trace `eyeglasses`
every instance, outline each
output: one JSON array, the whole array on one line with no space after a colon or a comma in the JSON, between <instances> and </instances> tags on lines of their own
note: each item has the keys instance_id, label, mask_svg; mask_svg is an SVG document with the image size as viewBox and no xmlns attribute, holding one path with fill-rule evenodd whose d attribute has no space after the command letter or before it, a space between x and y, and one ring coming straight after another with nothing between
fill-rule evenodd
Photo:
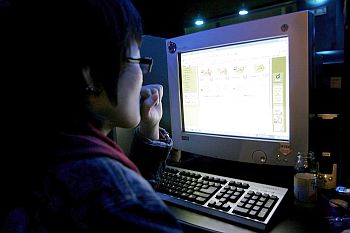
<instances>
[{"instance_id":1,"label":"eyeglasses","mask_svg":"<svg viewBox=\"0 0 350 233\"><path fill-rule=\"evenodd\" d=\"M137 58L128 57L127 60L127 62L132 63L137 63L139 64L143 74L146 74L151 72L153 63L153 59L149 57Z\"/></svg>"}]
</instances>

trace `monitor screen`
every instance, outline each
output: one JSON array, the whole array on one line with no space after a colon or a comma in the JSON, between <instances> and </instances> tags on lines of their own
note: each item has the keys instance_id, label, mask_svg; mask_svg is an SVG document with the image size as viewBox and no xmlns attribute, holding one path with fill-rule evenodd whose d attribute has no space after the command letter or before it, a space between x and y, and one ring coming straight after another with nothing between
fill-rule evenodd
<instances>
[{"instance_id":1,"label":"monitor screen","mask_svg":"<svg viewBox=\"0 0 350 233\"><path fill-rule=\"evenodd\" d=\"M201 155L241 162L287 166L293 166L298 151L308 151L309 89L309 80L311 76L313 29L313 15L307 11L303 11L235 24L167 39L167 52L171 129L175 149Z\"/></svg>"},{"instance_id":2,"label":"monitor screen","mask_svg":"<svg viewBox=\"0 0 350 233\"><path fill-rule=\"evenodd\" d=\"M271 139L289 141L289 95L288 50L288 37L281 37L245 43L241 43L180 53L180 60L181 68L180 72L181 86L183 131L187 132L202 133L252 138Z\"/></svg>"}]
</instances>

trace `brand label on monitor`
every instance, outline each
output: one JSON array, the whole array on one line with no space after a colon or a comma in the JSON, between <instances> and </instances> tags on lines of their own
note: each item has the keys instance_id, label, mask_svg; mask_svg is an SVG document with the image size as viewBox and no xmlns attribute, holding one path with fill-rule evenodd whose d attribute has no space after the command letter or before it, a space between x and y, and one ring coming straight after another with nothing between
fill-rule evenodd
<instances>
[{"instance_id":1,"label":"brand label on monitor","mask_svg":"<svg viewBox=\"0 0 350 233\"><path fill-rule=\"evenodd\" d=\"M279 150L283 155L287 155L291 153L292 150L290 144L288 143L280 143L280 147Z\"/></svg>"}]
</instances>

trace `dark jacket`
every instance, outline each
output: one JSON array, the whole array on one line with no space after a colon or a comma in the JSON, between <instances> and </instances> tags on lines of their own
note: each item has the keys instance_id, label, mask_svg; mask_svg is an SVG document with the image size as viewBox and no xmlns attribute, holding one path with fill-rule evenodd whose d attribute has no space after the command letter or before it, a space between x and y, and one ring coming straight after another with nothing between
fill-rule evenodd
<instances>
[{"instance_id":1,"label":"dark jacket","mask_svg":"<svg viewBox=\"0 0 350 233\"><path fill-rule=\"evenodd\" d=\"M132 144L131 157L139 167L128 159L119 146L93 128L87 135L61 135L57 143L57 148L50 165L39 185L32 192L31 202L26 205L15 208L9 213L2 232L51 232L105 232L182 232L181 228L175 218L169 211L163 201L159 198L150 184L157 186L157 177L162 165L172 146L172 142L165 131L161 132L162 141L151 141L136 133ZM144 176L139 175L140 171Z\"/></svg>"}]
</instances>

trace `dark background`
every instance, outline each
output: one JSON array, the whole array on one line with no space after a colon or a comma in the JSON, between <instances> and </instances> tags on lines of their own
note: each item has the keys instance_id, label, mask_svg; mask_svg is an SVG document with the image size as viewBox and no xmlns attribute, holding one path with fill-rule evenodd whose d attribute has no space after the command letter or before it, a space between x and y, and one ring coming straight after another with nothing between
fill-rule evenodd
<instances>
[{"instance_id":1,"label":"dark background","mask_svg":"<svg viewBox=\"0 0 350 233\"><path fill-rule=\"evenodd\" d=\"M147 1L143 0L132 0L138 9L144 20L144 24L145 34L167 38L175 37L184 34L184 28L192 25L195 18L199 16L207 20L211 20L216 18L228 16L237 14L237 13L242 6L251 11L267 8L276 7L279 5L292 2L297 2L299 1L277 0L201 0L192 0L160 1L151 0Z\"/></svg>"}]
</instances>

